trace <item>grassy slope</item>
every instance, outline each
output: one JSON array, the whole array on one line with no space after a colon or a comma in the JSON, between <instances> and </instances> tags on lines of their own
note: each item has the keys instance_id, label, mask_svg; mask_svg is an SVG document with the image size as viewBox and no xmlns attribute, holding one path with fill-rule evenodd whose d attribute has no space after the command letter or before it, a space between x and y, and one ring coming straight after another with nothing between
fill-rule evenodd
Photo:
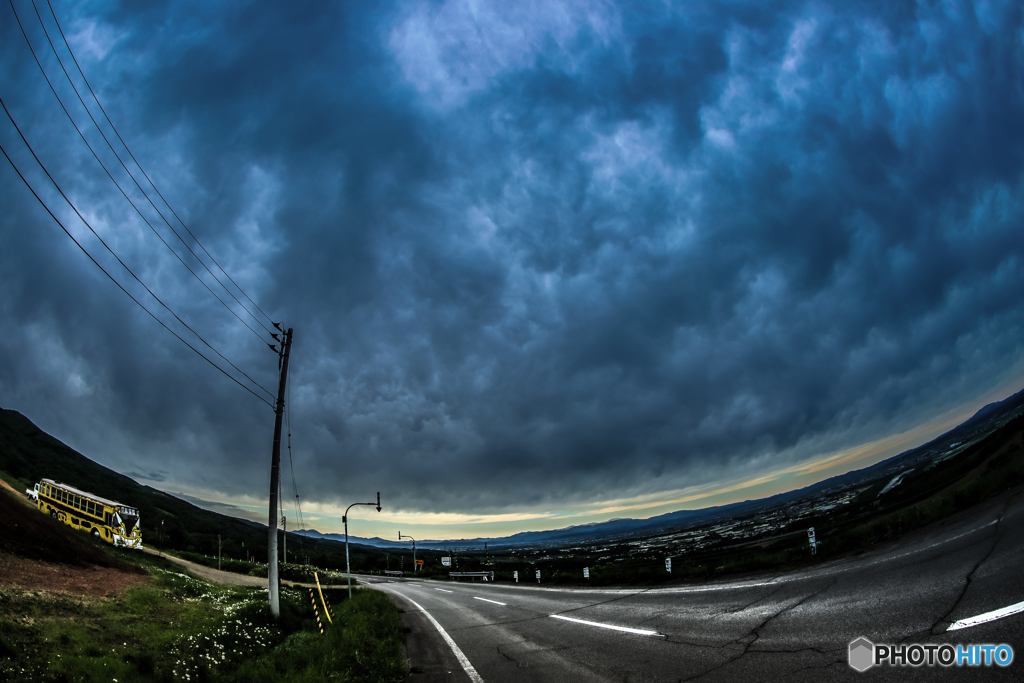
<instances>
[{"instance_id":1,"label":"grassy slope","mask_svg":"<svg viewBox=\"0 0 1024 683\"><path fill-rule=\"evenodd\" d=\"M383 593L367 590L358 591L350 603L341 590L327 595L333 603L334 622L322 636L316 629L308 594L295 590L282 590L282 619L276 623L267 617L265 589L214 586L178 571L177 567L158 557L127 554L154 574L154 585L129 589L113 599L38 593L14 589L0 590L0 680L43 682L50 681L107 681L153 683L168 681L273 681L281 683L328 680L328 671L342 681L402 681L408 673L401 641L403 633L396 608Z\"/></svg>"}]
</instances>

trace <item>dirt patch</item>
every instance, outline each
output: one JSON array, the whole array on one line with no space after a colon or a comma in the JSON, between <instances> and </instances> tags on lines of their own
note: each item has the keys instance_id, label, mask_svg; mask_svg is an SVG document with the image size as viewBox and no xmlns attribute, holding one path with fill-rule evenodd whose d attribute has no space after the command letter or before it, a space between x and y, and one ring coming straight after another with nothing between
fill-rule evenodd
<instances>
[{"instance_id":1,"label":"dirt patch","mask_svg":"<svg viewBox=\"0 0 1024 683\"><path fill-rule=\"evenodd\" d=\"M88 567L75 567L18 557L6 554L0 554L0 587L15 587L27 590L98 596L106 596L114 594L128 587L150 584L152 580L148 575L92 565Z\"/></svg>"},{"instance_id":2,"label":"dirt patch","mask_svg":"<svg viewBox=\"0 0 1024 683\"><path fill-rule=\"evenodd\" d=\"M244 586L265 587L269 584L267 578L257 577L218 570L171 555L145 548L144 552L161 557L165 559L178 564L200 577L214 583ZM289 586L291 582L281 582Z\"/></svg>"}]
</instances>

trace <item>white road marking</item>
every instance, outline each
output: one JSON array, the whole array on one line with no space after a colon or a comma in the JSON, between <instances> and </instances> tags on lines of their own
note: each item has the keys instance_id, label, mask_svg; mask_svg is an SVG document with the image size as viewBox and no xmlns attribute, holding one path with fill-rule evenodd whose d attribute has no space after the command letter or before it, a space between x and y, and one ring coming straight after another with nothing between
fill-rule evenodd
<instances>
[{"instance_id":1,"label":"white road marking","mask_svg":"<svg viewBox=\"0 0 1024 683\"><path fill-rule=\"evenodd\" d=\"M507 606L506 603L499 602L492 600L487 599L473 596L473 600L474 599L491 603L503 606Z\"/></svg>"},{"instance_id":2,"label":"white road marking","mask_svg":"<svg viewBox=\"0 0 1024 683\"><path fill-rule=\"evenodd\" d=\"M553 618L559 619L576 623L635 634L649 636L659 636L664 635L654 631L636 629L612 625L572 618L560 615L549 615Z\"/></svg>"},{"instance_id":3,"label":"white road marking","mask_svg":"<svg viewBox=\"0 0 1024 683\"><path fill-rule=\"evenodd\" d=\"M437 588L435 588L435 590L448 593L452 593L453 591Z\"/></svg>"},{"instance_id":4,"label":"white road marking","mask_svg":"<svg viewBox=\"0 0 1024 683\"><path fill-rule=\"evenodd\" d=\"M482 678L475 669L461 650L434 617L416 602L403 595L405 599L422 612L423 615L432 623L449 646L467 674L473 683L484 683Z\"/></svg>"},{"instance_id":5,"label":"white road marking","mask_svg":"<svg viewBox=\"0 0 1024 683\"><path fill-rule=\"evenodd\" d=\"M950 631L968 628L996 620L1019 613L1024 612L1024 601L1016 604L969 618L960 620L951 625L947 630Z\"/></svg>"}]
</instances>

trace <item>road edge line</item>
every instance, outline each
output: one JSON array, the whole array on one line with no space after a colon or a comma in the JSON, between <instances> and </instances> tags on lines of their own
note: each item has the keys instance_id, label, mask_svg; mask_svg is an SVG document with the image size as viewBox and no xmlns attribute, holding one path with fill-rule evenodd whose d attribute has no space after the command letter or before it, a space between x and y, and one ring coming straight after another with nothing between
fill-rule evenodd
<instances>
[{"instance_id":1,"label":"road edge line","mask_svg":"<svg viewBox=\"0 0 1024 683\"><path fill-rule=\"evenodd\" d=\"M402 598L406 600L420 610L423 615L432 623L449 646L466 673L474 683L484 683L482 678L459 647L432 615L421 606L409 597L402 595Z\"/></svg>"}]
</instances>

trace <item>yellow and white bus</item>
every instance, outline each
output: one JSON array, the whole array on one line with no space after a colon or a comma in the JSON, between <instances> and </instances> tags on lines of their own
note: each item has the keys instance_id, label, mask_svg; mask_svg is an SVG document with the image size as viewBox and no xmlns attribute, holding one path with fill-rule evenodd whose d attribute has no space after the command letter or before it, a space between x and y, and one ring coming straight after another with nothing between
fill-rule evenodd
<instances>
[{"instance_id":1,"label":"yellow and white bus","mask_svg":"<svg viewBox=\"0 0 1024 683\"><path fill-rule=\"evenodd\" d=\"M26 492L36 501L38 509L73 528L88 531L95 537L103 539L115 546L142 550L142 539L138 509L47 479L42 479L40 483L34 485L34 489Z\"/></svg>"}]
</instances>

